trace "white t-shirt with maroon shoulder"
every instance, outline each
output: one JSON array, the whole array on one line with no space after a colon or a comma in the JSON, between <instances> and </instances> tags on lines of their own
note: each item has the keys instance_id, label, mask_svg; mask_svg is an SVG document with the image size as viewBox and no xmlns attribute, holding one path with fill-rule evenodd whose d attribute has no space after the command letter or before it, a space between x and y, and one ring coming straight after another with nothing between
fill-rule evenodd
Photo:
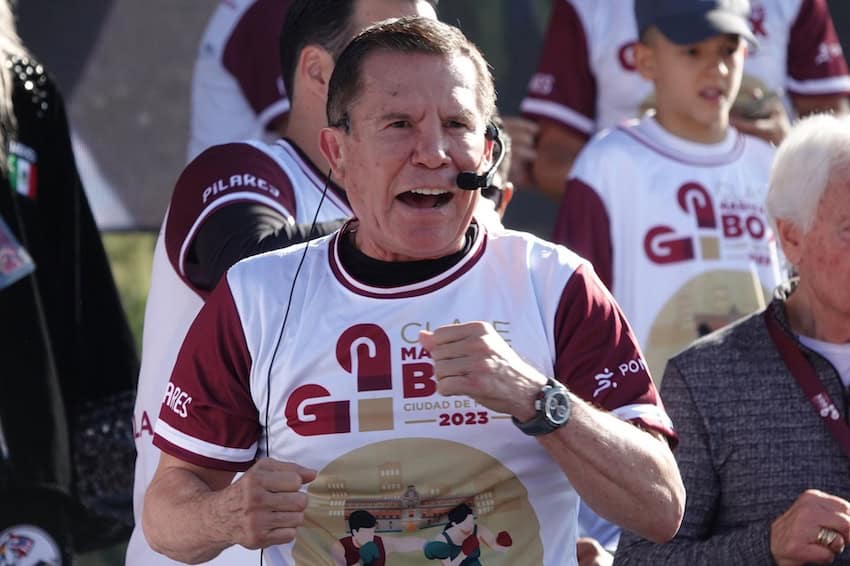
<instances>
[{"instance_id":1,"label":"white t-shirt with maroon shoulder","mask_svg":"<svg viewBox=\"0 0 850 566\"><path fill-rule=\"evenodd\" d=\"M380 537L418 537L422 542L439 538L449 510L463 502L473 508L477 523L495 533L507 533L512 542L501 554L481 544L482 563L575 565L577 494L561 470L537 440L518 431L507 415L496 413L468 398L438 395L430 355L418 342L418 332L459 321L487 321L524 360L545 374L559 377L575 394L625 419L634 419L673 438L673 433L628 323L588 263L566 249L519 232L479 230L469 253L447 271L420 283L396 287L374 287L357 280L340 261L340 232L306 244L249 258L235 265L208 300L188 334L163 401L154 441L163 451L202 466L241 472L262 455L318 469L318 476L307 488L310 503L294 543L267 550L268 564L330 564L333 544L347 535L347 518L354 510L366 510L376 518ZM426 560L419 549L387 561L415 564ZM304 262L290 297L294 268L304 256Z\"/></svg>"},{"instance_id":2,"label":"white t-shirt with maroon shoulder","mask_svg":"<svg viewBox=\"0 0 850 566\"><path fill-rule=\"evenodd\" d=\"M277 137L274 125L288 113L290 104L283 82L279 53L279 39L283 22L292 0L221 0L208 23L200 43L193 74L191 98L191 120L188 159L192 159L205 149L213 145L248 139L266 139L270 141Z\"/></svg>"},{"instance_id":3,"label":"white t-shirt with maroon shoulder","mask_svg":"<svg viewBox=\"0 0 850 566\"><path fill-rule=\"evenodd\" d=\"M781 280L776 242L765 215L764 205L774 149L763 141L730 128L723 142L711 145L691 142L667 133L652 116L598 133L579 155L568 182L553 238L590 260L625 312L645 353L654 378L661 379L667 359L697 338L763 307Z\"/></svg>"},{"instance_id":4,"label":"white t-shirt with maroon shoulder","mask_svg":"<svg viewBox=\"0 0 850 566\"><path fill-rule=\"evenodd\" d=\"M211 291L199 288L187 277L187 264L191 261L190 252L195 235L210 215L233 203L253 202L267 206L298 224L308 224L312 221L326 183L325 178L292 143L280 139L277 143L245 142L219 145L208 149L187 166L178 180L155 247L150 288L145 312L141 367L134 413L134 429L137 453L134 483L134 512L136 523L127 551L126 562L127 566L148 566L173 565L177 563L153 551L148 545L140 529L144 495L158 464L160 452L153 444L153 429L179 349L192 322ZM317 221L330 221L350 216L350 210L339 188L330 184ZM234 565L257 559L258 554L234 547L211 563Z\"/></svg>"},{"instance_id":5,"label":"white t-shirt with maroon shoulder","mask_svg":"<svg viewBox=\"0 0 850 566\"><path fill-rule=\"evenodd\" d=\"M521 105L522 112L533 118L552 121L588 137L598 131L639 115L641 104L652 94L652 83L643 79L635 69L633 49L637 39L637 28L632 1L619 2L616 9L608 2L596 0L555 0L537 72L531 77L527 95ZM752 0L751 28L759 43L757 48L750 48L743 73L753 76L781 95L850 95L850 77L841 46L830 17L826 0Z\"/></svg>"}]
</instances>

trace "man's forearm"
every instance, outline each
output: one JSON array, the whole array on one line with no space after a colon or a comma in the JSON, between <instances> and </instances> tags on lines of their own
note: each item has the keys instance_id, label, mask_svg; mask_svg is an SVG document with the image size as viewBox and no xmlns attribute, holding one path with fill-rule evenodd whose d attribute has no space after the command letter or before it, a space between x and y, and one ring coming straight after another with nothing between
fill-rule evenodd
<instances>
[{"instance_id":1,"label":"man's forearm","mask_svg":"<svg viewBox=\"0 0 850 566\"><path fill-rule=\"evenodd\" d=\"M540 441L564 471L579 494L599 515L623 527L637 532L651 540L661 542L671 539L675 534L681 521L685 500L684 489L677 465L669 448L660 440L630 424L592 407L571 394L573 405L570 422L563 428L553 433L540 437Z\"/></svg>"},{"instance_id":2,"label":"man's forearm","mask_svg":"<svg viewBox=\"0 0 850 566\"><path fill-rule=\"evenodd\" d=\"M203 481L189 470L172 467L151 483L145 498L143 521L144 534L153 549L176 560L192 564L210 560L234 543L229 536L233 530L226 525L229 512L225 511L227 494L223 491L214 491Z\"/></svg>"}]
</instances>

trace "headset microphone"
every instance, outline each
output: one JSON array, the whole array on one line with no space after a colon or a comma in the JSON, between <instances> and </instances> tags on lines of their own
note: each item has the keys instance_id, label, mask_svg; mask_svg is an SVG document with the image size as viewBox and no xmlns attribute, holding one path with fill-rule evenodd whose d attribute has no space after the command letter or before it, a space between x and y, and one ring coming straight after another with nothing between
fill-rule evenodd
<instances>
[{"instance_id":1,"label":"headset microphone","mask_svg":"<svg viewBox=\"0 0 850 566\"><path fill-rule=\"evenodd\" d=\"M484 174L478 174L474 172L463 172L459 173L456 179L456 184L460 189L467 190L475 190L487 187L492 184L492 180L504 156L504 148L500 136L499 128L493 123L489 123L486 128L485 137L493 141L498 147L493 149L498 151L497 157Z\"/></svg>"}]
</instances>

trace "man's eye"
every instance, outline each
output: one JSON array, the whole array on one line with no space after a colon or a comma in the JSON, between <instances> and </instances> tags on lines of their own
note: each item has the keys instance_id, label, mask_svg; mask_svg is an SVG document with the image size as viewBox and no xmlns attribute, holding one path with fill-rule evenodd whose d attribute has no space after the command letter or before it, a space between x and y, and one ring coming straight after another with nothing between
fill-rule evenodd
<instances>
[{"instance_id":1,"label":"man's eye","mask_svg":"<svg viewBox=\"0 0 850 566\"><path fill-rule=\"evenodd\" d=\"M468 127L466 123L459 121L453 120L451 120L446 123L446 127L454 129L459 128L466 128Z\"/></svg>"},{"instance_id":2,"label":"man's eye","mask_svg":"<svg viewBox=\"0 0 850 566\"><path fill-rule=\"evenodd\" d=\"M391 122L389 125L390 128L394 128L398 129L405 128L409 127L409 122L405 120L396 120L398 121Z\"/></svg>"}]
</instances>

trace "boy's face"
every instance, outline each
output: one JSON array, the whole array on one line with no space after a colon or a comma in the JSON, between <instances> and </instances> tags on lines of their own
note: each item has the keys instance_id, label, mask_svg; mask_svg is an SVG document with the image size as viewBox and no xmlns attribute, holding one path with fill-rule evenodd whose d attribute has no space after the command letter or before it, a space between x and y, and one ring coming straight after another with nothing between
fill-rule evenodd
<instances>
[{"instance_id":1,"label":"boy's face","mask_svg":"<svg viewBox=\"0 0 850 566\"><path fill-rule=\"evenodd\" d=\"M723 140L729 124L729 112L740 87L746 50L745 40L736 35L718 35L694 44L679 45L672 42L656 29L650 29L642 42L638 44L635 52L637 67L642 76L654 82L656 101L656 118L669 132L689 140L704 143L716 143Z\"/></svg>"}]
</instances>

